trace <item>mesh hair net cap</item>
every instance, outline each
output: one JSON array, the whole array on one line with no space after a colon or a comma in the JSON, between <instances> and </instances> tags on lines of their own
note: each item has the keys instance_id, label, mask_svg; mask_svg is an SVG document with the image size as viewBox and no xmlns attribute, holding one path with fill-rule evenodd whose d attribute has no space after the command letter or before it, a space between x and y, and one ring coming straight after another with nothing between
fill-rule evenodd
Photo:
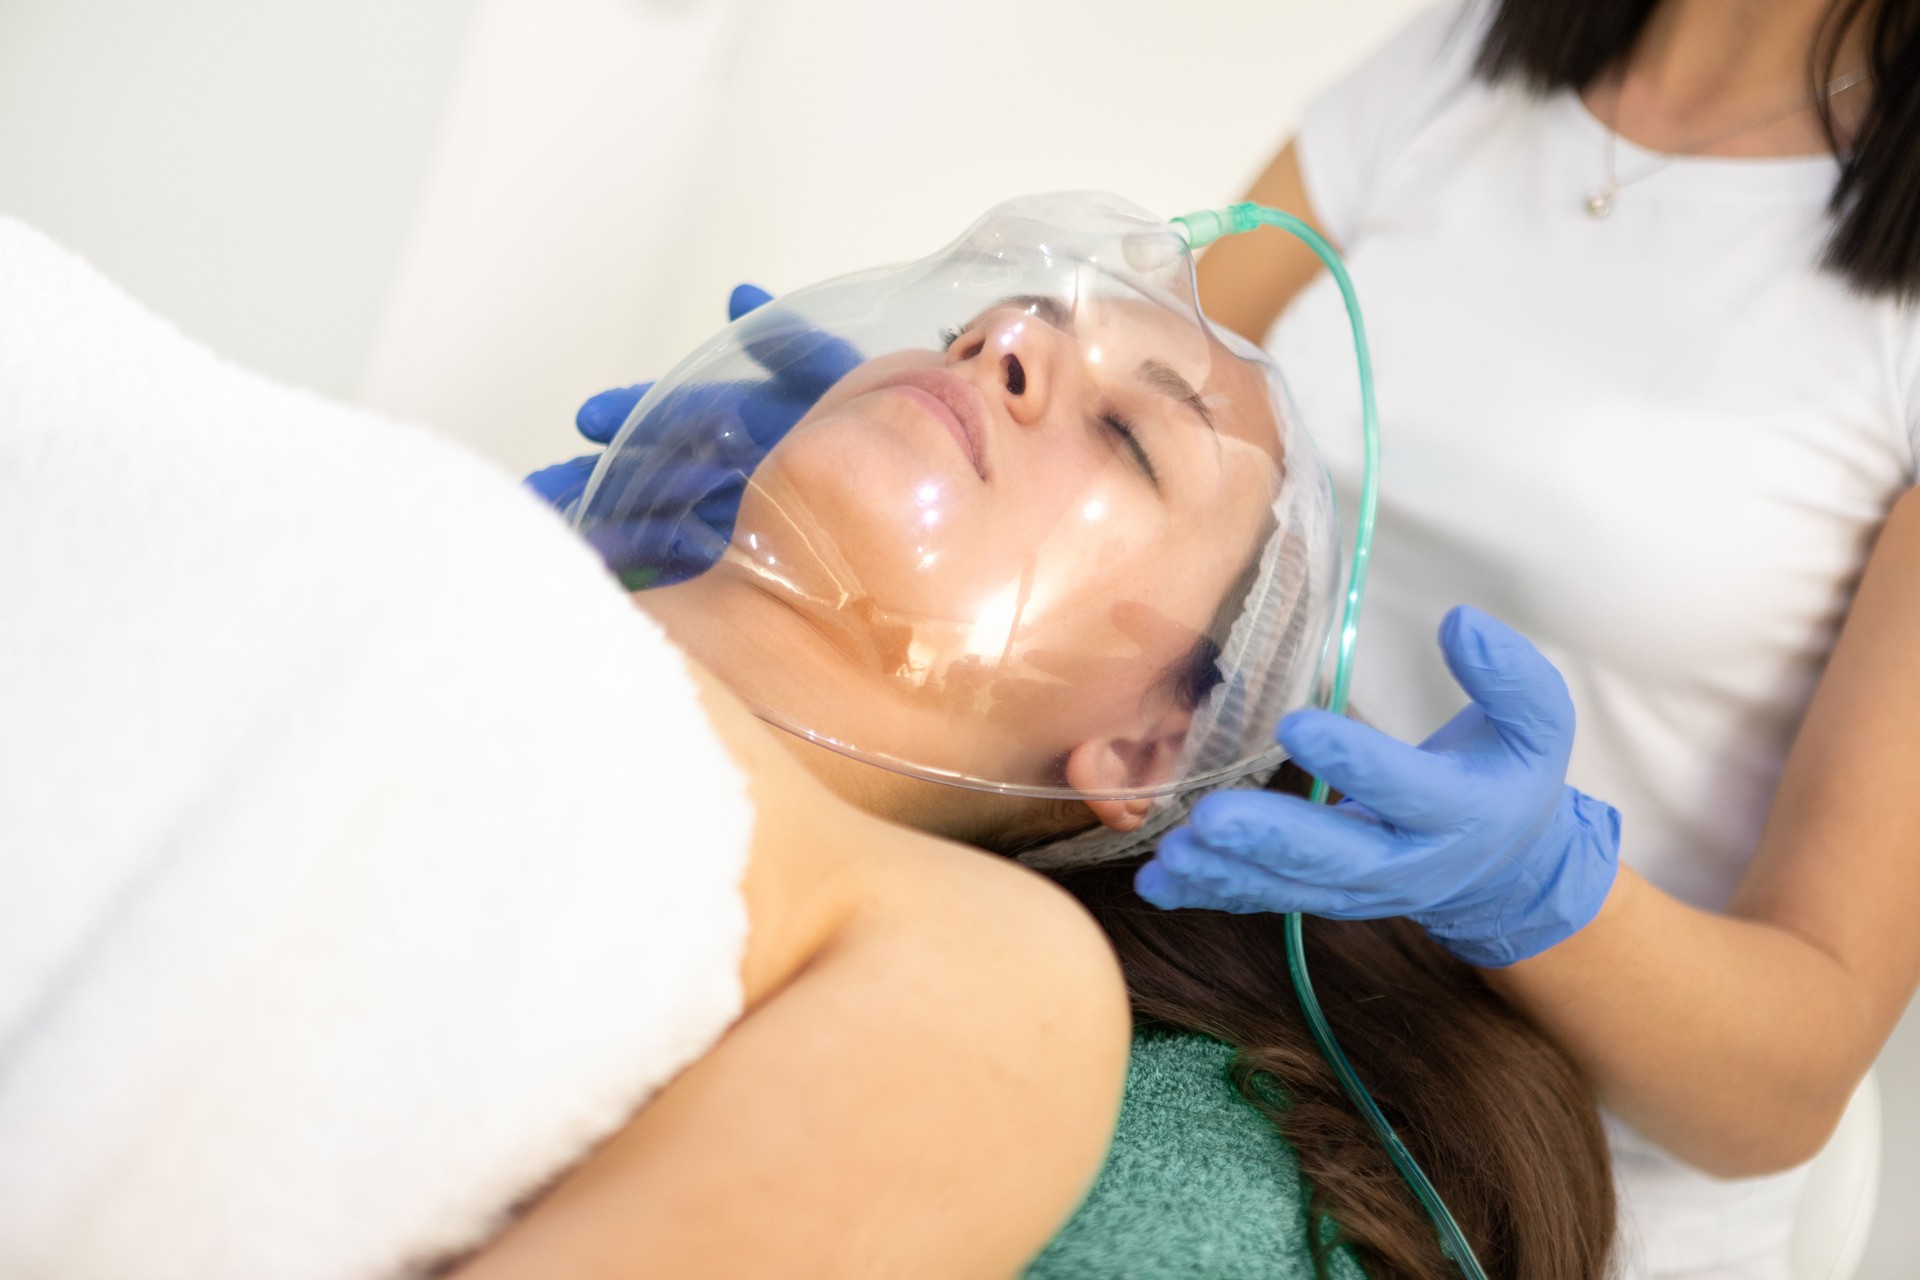
<instances>
[{"instance_id":1,"label":"mesh hair net cap","mask_svg":"<svg viewBox=\"0 0 1920 1280\"><path fill-rule=\"evenodd\" d=\"M1162 220L1111 196L1076 193L1021 198L994 208L951 245L922 260L803 288L735 322L655 384L606 451L574 517L582 531L678 641L771 723L856 759L941 783L1027 797L1164 798L1259 773L1279 763L1273 723L1314 694L1338 588L1337 532L1327 477L1270 358L1201 318L1186 242Z\"/></svg>"}]
</instances>

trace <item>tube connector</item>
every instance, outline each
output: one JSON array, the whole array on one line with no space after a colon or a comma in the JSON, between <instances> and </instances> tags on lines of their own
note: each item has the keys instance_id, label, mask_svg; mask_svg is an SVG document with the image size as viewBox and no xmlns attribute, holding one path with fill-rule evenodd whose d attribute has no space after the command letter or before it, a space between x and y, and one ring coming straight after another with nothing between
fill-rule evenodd
<instances>
[{"instance_id":1,"label":"tube connector","mask_svg":"<svg viewBox=\"0 0 1920 1280\"><path fill-rule=\"evenodd\" d=\"M1252 202L1241 202L1223 209L1198 211L1170 219L1170 223L1181 231L1192 250L1198 250L1226 236L1244 233L1262 224L1261 206Z\"/></svg>"},{"instance_id":2,"label":"tube connector","mask_svg":"<svg viewBox=\"0 0 1920 1280\"><path fill-rule=\"evenodd\" d=\"M1196 251L1227 235L1223 211L1205 210L1171 218L1170 222L1187 240L1189 248Z\"/></svg>"}]
</instances>

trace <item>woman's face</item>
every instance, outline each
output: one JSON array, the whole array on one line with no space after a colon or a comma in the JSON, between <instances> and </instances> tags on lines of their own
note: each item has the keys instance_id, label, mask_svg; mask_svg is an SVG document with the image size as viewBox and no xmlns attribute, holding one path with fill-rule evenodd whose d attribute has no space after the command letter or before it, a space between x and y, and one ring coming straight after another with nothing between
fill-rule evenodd
<instances>
[{"instance_id":1,"label":"woman's face","mask_svg":"<svg viewBox=\"0 0 1920 1280\"><path fill-rule=\"evenodd\" d=\"M1189 320L1143 300L1017 298L989 307L936 348L899 351L864 362L827 392L754 473L735 528L734 554L791 595L802 612L889 695L897 723L866 728L876 739L941 733L955 767L1055 783L1074 746L1094 738L1118 744L1098 783L1119 788L1169 762L1184 724L1170 678L1206 635L1224 596L1262 544L1283 461L1264 378ZM888 754L927 753L924 742Z\"/></svg>"}]
</instances>

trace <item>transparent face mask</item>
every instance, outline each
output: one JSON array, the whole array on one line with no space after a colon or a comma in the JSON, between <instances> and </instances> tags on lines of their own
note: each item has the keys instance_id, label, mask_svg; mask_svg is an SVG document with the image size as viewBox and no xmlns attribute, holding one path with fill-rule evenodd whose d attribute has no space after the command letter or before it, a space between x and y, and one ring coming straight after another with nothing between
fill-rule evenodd
<instances>
[{"instance_id":1,"label":"transparent face mask","mask_svg":"<svg viewBox=\"0 0 1920 1280\"><path fill-rule=\"evenodd\" d=\"M611 443L574 516L581 531L677 640L770 723L859 760L938 782L1010 794L1111 800L1159 796L1219 782L1278 762L1272 724L1313 695L1338 587L1335 520L1325 473L1268 357L1200 318L1186 242L1162 221L1112 197L1069 193L1003 203L930 258L800 289L736 321L659 381Z\"/></svg>"}]
</instances>

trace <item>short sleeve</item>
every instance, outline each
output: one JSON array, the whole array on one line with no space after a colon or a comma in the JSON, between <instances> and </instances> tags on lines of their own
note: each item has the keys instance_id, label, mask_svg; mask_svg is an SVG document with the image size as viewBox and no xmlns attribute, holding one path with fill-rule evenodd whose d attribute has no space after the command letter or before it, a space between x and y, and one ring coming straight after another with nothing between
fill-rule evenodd
<instances>
[{"instance_id":1,"label":"short sleeve","mask_svg":"<svg viewBox=\"0 0 1920 1280\"><path fill-rule=\"evenodd\" d=\"M1920 487L1920 304L1909 303L1906 308L1908 315L1908 325L1899 372L1899 384L1905 393L1902 409L1909 445L1909 482Z\"/></svg>"},{"instance_id":2,"label":"short sleeve","mask_svg":"<svg viewBox=\"0 0 1920 1280\"><path fill-rule=\"evenodd\" d=\"M1355 69L1308 104L1297 138L1298 156L1309 201L1322 227L1344 248L1350 248L1378 174L1446 104L1472 84L1472 66L1489 13L1484 0L1446 0L1418 14Z\"/></svg>"}]
</instances>

